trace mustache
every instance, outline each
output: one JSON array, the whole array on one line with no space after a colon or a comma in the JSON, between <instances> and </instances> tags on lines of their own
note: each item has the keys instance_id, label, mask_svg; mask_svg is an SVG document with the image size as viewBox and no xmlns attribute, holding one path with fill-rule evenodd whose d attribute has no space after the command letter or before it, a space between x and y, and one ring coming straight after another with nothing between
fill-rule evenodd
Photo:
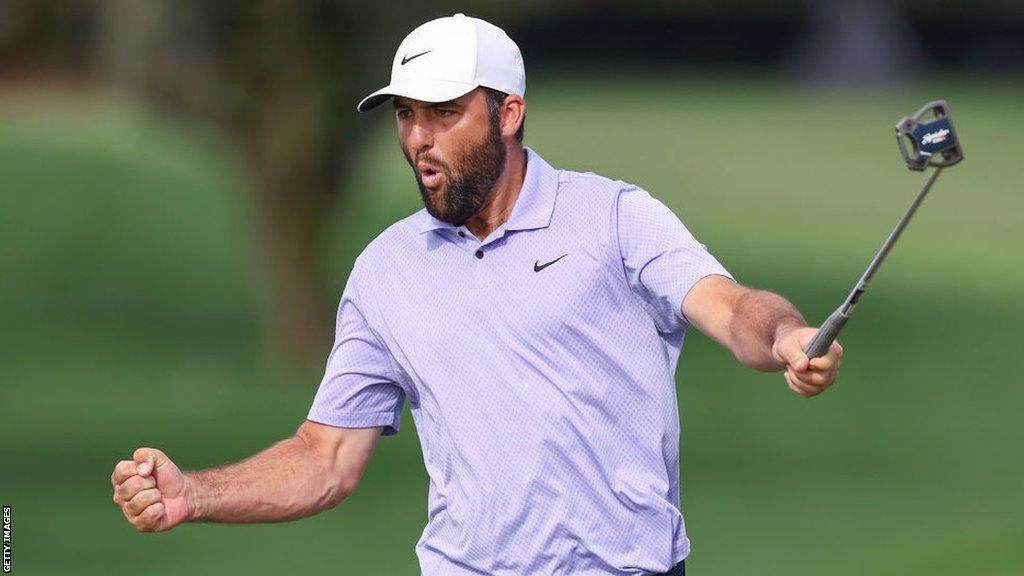
<instances>
[{"instance_id":1,"label":"mustache","mask_svg":"<svg viewBox=\"0 0 1024 576\"><path fill-rule=\"evenodd\" d=\"M407 161L414 170L415 170L418 164L422 162L435 166L442 172L446 173L450 173L450 167L447 163L426 153L418 153L415 160L415 162L406 150L405 154Z\"/></svg>"}]
</instances>

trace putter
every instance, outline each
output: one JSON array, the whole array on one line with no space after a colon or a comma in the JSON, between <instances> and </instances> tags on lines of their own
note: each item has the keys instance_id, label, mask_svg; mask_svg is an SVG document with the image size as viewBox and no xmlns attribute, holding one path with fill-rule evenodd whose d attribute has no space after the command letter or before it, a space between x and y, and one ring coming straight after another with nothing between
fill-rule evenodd
<instances>
[{"instance_id":1,"label":"putter","mask_svg":"<svg viewBox=\"0 0 1024 576\"><path fill-rule=\"evenodd\" d=\"M928 167L934 168L924 185L843 303L826 320L804 350L808 358L816 358L825 354L846 323L859 299L866 289L868 283L877 271L932 186L944 168L959 163L964 157L946 102L940 99L924 105L913 116L901 118L895 125L897 144L909 170L923 171ZM921 119L930 114L931 119L925 122Z\"/></svg>"}]
</instances>

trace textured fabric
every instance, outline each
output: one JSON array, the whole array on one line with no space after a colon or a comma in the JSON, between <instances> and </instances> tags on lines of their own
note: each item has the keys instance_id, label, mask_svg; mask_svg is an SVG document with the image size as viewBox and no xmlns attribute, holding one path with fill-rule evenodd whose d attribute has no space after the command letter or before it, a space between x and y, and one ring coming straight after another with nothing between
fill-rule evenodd
<instances>
[{"instance_id":1,"label":"textured fabric","mask_svg":"<svg viewBox=\"0 0 1024 576\"><path fill-rule=\"evenodd\" d=\"M436 220L423 209L385 229L358 257L340 301L335 344L308 419L340 427L384 426L384 434L397 434L402 403L408 397L430 480L427 523L416 548L423 574L430 576L495 575L635 575L666 572L689 554L689 544L679 506L679 425L674 375L687 324L680 311L683 298L698 280L710 274L730 275L667 207L640 188L590 173L555 170L528 147L525 182L508 221L481 241L465 228Z\"/></svg>"}]
</instances>

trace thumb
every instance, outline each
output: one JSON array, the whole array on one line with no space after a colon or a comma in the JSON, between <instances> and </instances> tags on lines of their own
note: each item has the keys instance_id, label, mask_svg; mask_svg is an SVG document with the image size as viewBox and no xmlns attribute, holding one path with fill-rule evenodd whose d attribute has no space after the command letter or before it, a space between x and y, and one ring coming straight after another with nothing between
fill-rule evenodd
<instances>
[{"instance_id":1,"label":"thumb","mask_svg":"<svg viewBox=\"0 0 1024 576\"><path fill-rule=\"evenodd\" d=\"M167 457L162 452L156 449L148 448L139 448L134 453L133 458L137 465L137 473L141 476L145 477L152 473Z\"/></svg>"}]
</instances>

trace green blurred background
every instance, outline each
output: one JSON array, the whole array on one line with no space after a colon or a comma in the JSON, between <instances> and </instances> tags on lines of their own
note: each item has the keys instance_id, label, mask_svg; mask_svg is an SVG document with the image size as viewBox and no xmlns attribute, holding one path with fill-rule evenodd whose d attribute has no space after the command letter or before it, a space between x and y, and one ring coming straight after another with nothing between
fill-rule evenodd
<instances>
[{"instance_id":1,"label":"green blurred background","mask_svg":"<svg viewBox=\"0 0 1024 576\"><path fill-rule=\"evenodd\" d=\"M839 303L925 179L902 166L891 132L894 121L937 96L949 100L968 159L943 175L844 332L844 367L837 385L821 397L805 400L789 392L781 375L752 372L695 330L689 334L678 369L683 451L682 504L694 550L686 565L695 575L1024 574L1024 470L1019 359L1024 323L1020 182L1021 76L943 67L911 82L816 83L763 68L715 65L639 68L632 72L553 66L528 75L526 143L557 167L589 171L639 184L667 203L742 283L782 293L816 323ZM401 575L419 573L413 547L426 520L427 480L413 423L407 413L400 435L382 440L357 492L337 509L296 523L254 526L187 525L166 534L136 534L110 499L109 472L138 446L157 446L187 470L237 461L294 432L309 408L331 341L321 337L307 360L280 349L266 335L267 268L275 260L253 247L260 232L251 165L231 131L203 116L176 114L137 93L54 73L41 80L7 76L0 92L0 403L0 503L14 506L14 574L276 574L288 572ZM313 266L324 300L335 306L355 256L382 228L422 206L385 112L356 139L341 182L345 199L328 204ZM375 61L374 84L385 80L392 47ZM395 46L408 26L386 38Z\"/></svg>"}]
</instances>

